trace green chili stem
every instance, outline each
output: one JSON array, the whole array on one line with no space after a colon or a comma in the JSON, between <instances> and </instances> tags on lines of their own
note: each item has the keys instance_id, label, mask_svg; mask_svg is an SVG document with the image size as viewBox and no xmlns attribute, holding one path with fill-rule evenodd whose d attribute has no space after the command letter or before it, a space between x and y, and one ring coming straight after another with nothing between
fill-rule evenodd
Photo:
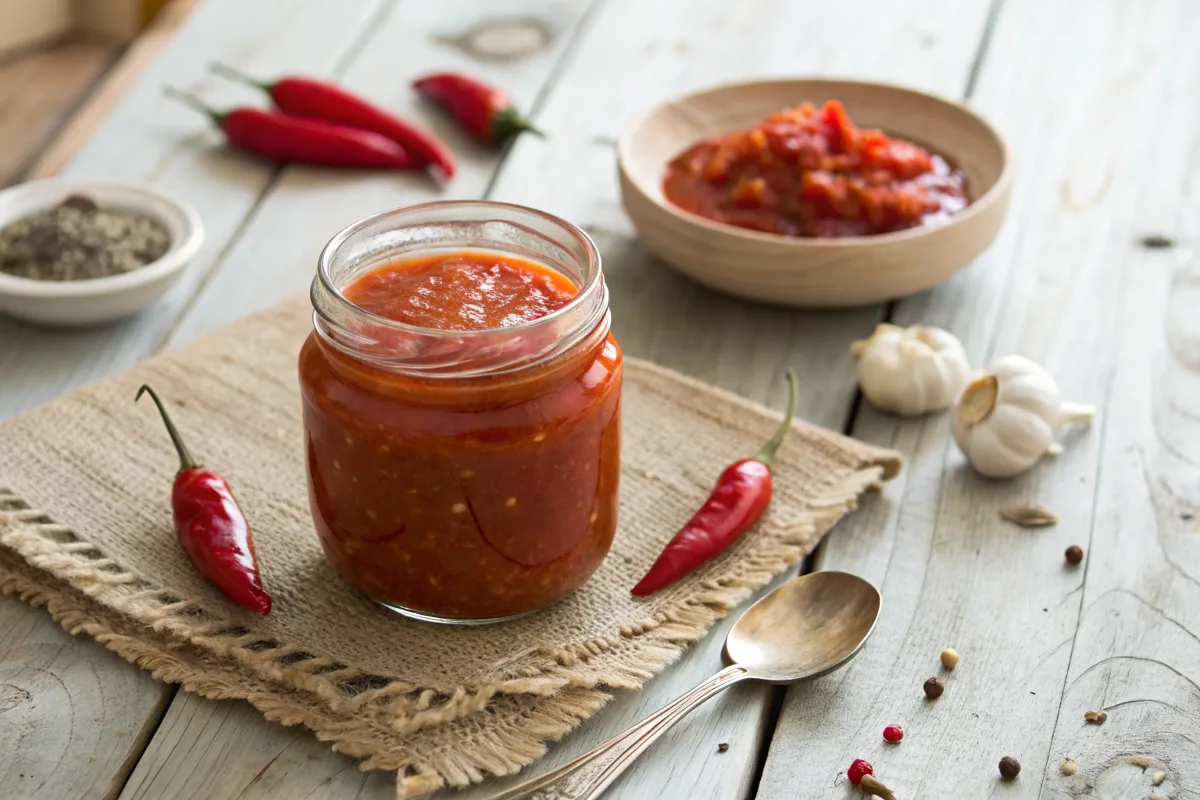
<instances>
[{"instance_id":1,"label":"green chili stem","mask_svg":"<svg viewBox=\"0 0 1200 800\"><path fill-rule=\"evenodd\" d=\"M157 407L179 456L181 464L180 471L193 469L199 466L184 443L164 404L156 392L149 385L142 385L139 389L135 398L135 402L140 399L143 393L148 393Z\"/></svg>"},{"instance_id":2,"label":"green chili stem","mask_svg":"<svg viewBox=\"0 0 1200 800\"><path fill-rule=\"evenodd\" d=\"M232 67L219 62L212 62L210 65L210 71L227 78L236 81L258 88L269 93L271 90L271 85L263 81L257 79Z\"/></svg>"},{"instance_id":3,"label":"green chili stem","mask_svg":"<svg viewBox=\"0 0 1200 800\"><path fill-rule=\"evenodd\" d=\"M180 101L209 117L218 127L223 129L226 114L218 111L207 105L194 95L170 86L166 86L163 91L167 96Z\"/></svg>"},{"instance_id":4,"label":"green chili stem","mask_svg":"<svg viewBox=\"0 0 1200 800\"><path fill-rule=\"evenodd\" d=\"M790 427L794 414L798 391L797 380L794 370L789 369L787 376L789 383L789 398L785 415L779 426L770 440L760 450L753 458L770 466L777 451Z\"/></svg>"}]
</instances>

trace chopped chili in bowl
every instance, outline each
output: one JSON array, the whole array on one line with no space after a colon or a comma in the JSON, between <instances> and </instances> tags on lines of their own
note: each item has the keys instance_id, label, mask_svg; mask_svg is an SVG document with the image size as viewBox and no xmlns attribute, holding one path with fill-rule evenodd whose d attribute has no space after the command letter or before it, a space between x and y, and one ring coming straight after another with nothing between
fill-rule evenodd
<instances>
[{"instance_id":1,"label":"chopped chili in bowl","mask_svg":"<svg viewBox=\"0 0 1200 800\"><path fill-rule=\"evenodd\" d=\"M913 143L876 130L856 128L840 102L832 99L819 109L808 103L773 114L748 129L701 140L668 163L663 183L664 197L677 207L714 221L757 231L795 237L837 238L885 233L942 222L969 204L964 175L944 158Z\"/></svg>"}]
</instances>

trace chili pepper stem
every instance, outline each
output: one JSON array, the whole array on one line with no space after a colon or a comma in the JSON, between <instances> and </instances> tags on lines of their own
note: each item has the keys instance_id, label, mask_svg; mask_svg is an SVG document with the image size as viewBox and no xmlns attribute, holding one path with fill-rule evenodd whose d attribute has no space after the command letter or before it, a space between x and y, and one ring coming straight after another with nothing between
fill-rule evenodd
<instances>
[{"instance_id":1,"label":"chili pepper stem","mask_svg":"<svg viewBox=\"0 0 1200 800\"><path fill-rule=\"evenodd\" d=\"M514 107L498 112L492 120L493 140L504 143L522 133L529 133L545 140L546 134L529 121Z\"/></svg>"},{"instance_id":2,"label":"chili pepper stem","mask_svg":"<svg viewBox=\"0 0 1200 800\"><path fill-rule=\"evenodd\" d=\"M789 385L789 398L786 412L783 419L771 439L759 450L754 459L770 466L780 445L785 437L793 418L798 393L797 378L794 370L790 369L787 374Z\"/></svg>"},{"instance_id":3,"label":"chili pepper stem","mask_svg":"<svg viewBox=\"0 0 1200 800\"><path fill-rule=\"evenodd\" d=\"M270 92L271 88L271 84L257 79L232 67L219 62L211 62L209 66L210 71L216 74L229 79L255 87L264 91Z\"/></svg>"},{"instance_id":4,"label":"chili pepper stem","mask_svg":"<svg viewBox=\"0 0 1200 800\"><path fill-rule=\"evenodd\" d=\"M181 464L179 472L195 468L199 466L184 443L164 404L156 392L148 385L141 385L135 397L135 402L140 399L143 393L148 393L157 407L179 456Z\"/></svg>"},{"instance_id":5,"label":"chili pepper stem","mask_svg":"<svg viewBox=\"0 0 1200 800\"><path fill-rule=\"evenodd\" d=\"M219 128L223 128L225 119L227 115L214 109L206 104L194 95L167 85L164 89L164 95L182 102L209 117Z\"/></svg>"}]
</instances>

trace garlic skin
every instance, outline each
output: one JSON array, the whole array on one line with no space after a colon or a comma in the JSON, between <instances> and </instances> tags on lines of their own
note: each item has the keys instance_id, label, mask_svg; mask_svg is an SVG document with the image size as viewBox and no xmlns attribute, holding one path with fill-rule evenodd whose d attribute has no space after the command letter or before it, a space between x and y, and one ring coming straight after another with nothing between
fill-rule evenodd
<instances>
[{"instance_id":1,"label":"garlic skin","mask_svg":"<svg viewBox=\"0 0 1200 800\"><path fill-rule=\"evenodd\" d=\"M970 379L971 371L965 350L957 338L947 331L934 327L917 325L905 328L885 323L879 324L870 338L854 342L851 347L855 359L858 382L865 397L878 408L907 416L915 416L948 408Z\"/></svg>"},{"instance_id":2,"label":"garlic skin","mask_svg":"<svg viewBox=\"0 0 1200 800\"><path fill-rule=\"evenodd\" d=\"M1056 382L1048 372L1031 360L1018 356L1007 356L994 362L986 373L969 384L956 403L953 425L953 436L959 448L978 472L986 477L999 478L1011 477L1030 469L1044 455L1058 453L1061 449L1054 440L1055 429L1063 424L1091 419L1095 412L1094 407L1063 402Z\"/></svg>"}]
</instances>

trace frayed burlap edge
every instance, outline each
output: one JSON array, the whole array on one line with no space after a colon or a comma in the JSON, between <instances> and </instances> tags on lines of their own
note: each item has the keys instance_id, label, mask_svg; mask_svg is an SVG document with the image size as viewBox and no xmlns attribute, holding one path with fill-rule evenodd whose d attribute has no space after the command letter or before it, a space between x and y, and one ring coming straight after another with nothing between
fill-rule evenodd
<instances>
[{"instance_id":1,"label":"frayed burlap edge","mask_svg":"<svg viewBox=\"0 0 1200 800\"><path fill-rule=\"evenodd\" d=\"M305 725L340 752L367 760L363 769L397 770L397 797L409 798L446 786L461 787L491 775L511 774L541 756L549 740L557 739L601 707L607 695L594 691L598 686L635 689L677 659L686 647L702 638L714 623L789 566L796 564L834 523L856 506L858 495L900 470L899 456L875 450L876 458L857 464L848 475L831 475L809 505L812 517L753 544L742 556L745 567L740 577L702 583L703 590L643 621L582 644L546 654L546 663L528 665L528 676L460 690L443 699L397 679L348 694L347 687L372 677L333 660L268 641L125 569L45 512L31 508L14 492L0 487L0 545L10 548L32 566L64 582L100 605L149 627L149 634L115 635L99 611L55 613L54 600L67 607L64 588L55 589L4 575L4 592L21 594L28 602L46 607L71 632L87 632L108 648L164 679L211 698L234 697L248 700L273 721ZM393 734L411 734L433 725L445 724L485 708L498 695L541 694L537 718L512 731L489 752L438 752L420 758L379 748L381 740L362 735L364 727L382 722ZM224 670L246 669L258 678L310 696L346 722L330 725L300 704L266 700L177 656L180 647L195 647L225 662ZM618 642L635 642L634 658L620 665L604 664L602 656ZM579 690L588 690L587 701L580 701Z\"/></svg>"}]
</instances>

